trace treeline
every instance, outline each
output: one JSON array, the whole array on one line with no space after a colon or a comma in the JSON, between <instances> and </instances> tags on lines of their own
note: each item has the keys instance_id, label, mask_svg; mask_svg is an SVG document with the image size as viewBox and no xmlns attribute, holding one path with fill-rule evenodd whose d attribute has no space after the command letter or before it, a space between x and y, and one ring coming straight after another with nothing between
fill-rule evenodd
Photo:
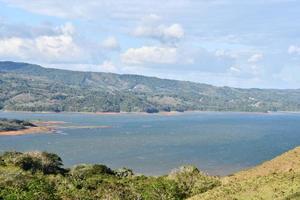
<instances>
[{"instance_id":1,"label":"treeline","mask_svg":"<svg viewBox=\"0 0 300 200\"><path fill-rule=\"evenodd\" d=\"M12 119L0 118L0 132L3 131L13 131L25 129L29 127L35 127L35 125L27 121L21 120Z\"/></svg>"},{"instance_id":2,"label":"treeline","mask_svg":"<svg viewBox=\"0 0 300 200\"><path fill-rule=\"evenodd\" d=\"M161 112L194 110L205 111L236 111L257 112L280 111L300 111L300 90L272 90L250 89L241 89L226 87L215 87L210 85L181 81L170 80L134 75L122 75L107 73L78 72L63 70L43 68L39 66L24 63L4 62L0 62L0 109L6 110L25 111L47 111L60 112L64 111L87 112L147 112L152 113Z\"/></svg>"}]
</instances>

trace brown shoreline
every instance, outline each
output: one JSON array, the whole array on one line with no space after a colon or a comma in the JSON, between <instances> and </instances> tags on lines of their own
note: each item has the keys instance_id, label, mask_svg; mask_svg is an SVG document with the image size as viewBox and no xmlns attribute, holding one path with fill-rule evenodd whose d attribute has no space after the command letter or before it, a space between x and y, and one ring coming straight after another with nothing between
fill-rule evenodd
<instances>
[{"instance_id":1,"label":"brown shoreline","mask_svg":"<svg viewBox=\"0 0 300 200\"><path fill-rule=\"evenodd\" d=\"M36 133L40 133L51 132L52 130L51 128L47 127L30 127L30 128L14 131L2 131L0 132L0 136L10 136L23 135Z\"/></svg>"},{"instance_id":2,"label":"brown shoreline","mask_svg":"<svg viewBox=\"0 0 300 200\"><path fill-rule=\"evenodd\" d=\"M289 113L300 114L300 111L282 111L270 112L266 112L252 111L254 112L248 111L250 112L242 111L212 111L192 110L187 110L183 112L176 111L172 111L168 112L162 111L157 113L137 112L89 112L78 112L64 111L60 112L42 111L38 111L34 112L28 111L24 111L4 110L0 110L0 112L25 113L30 113L49 114L82 114L101 115L117 115L128 114L147 115L176 115L192 113L232 113L251 114L273 114Z\"/></svg>"}]
</instances>

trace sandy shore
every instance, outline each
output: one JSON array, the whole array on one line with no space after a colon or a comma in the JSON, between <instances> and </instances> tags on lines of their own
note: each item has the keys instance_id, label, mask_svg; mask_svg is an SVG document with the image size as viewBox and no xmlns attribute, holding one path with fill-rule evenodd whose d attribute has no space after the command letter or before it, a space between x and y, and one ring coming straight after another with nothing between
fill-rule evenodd
<instances>
[{"instance_id":1,"label":"sandy shore","mask_svg":"<svg viewBox=\"0 0 300 200\"><path fill-rule=\"evenodd\" d=\"M51 128L47 127L30 127L30 128L14 131L2 131L0 132L0 136L3 135L8 136L21 135L37 133L51 132L52 130Z\"/></svg>"},{"instance_id":2,"label":"sandy shore","mask_svg":"<svg viewBox=\"0 0 300 200\"><path fill-rule=\"evenodd\" d=\"M55 126L67 124L67 122L61 121L32 121L32 123L38 126L42 126L40 127L44 126L48 127L49 126Z\"/></svg>"}]
</instances>

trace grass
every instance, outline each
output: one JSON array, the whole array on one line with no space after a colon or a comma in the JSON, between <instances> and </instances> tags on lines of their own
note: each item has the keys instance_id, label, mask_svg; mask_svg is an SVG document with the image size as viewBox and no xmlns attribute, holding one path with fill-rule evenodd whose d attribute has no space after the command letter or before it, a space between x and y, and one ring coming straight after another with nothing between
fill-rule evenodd
<instances>
[{"instance_id":1,"label":"grass","mask_svg":"<svg viewBox=\"0 0 300 200\"><path fill-rule=\"evenodd\" d=\"M254 200L269 199L287 200L300 199L300 146L275 158L251 169L242 171L230 176L224 177L221 180L222 184L218 187L216 187L202 194L196 195L189 200L208 200L212 199L219 200Z\"/></svg>"}]
</instances>

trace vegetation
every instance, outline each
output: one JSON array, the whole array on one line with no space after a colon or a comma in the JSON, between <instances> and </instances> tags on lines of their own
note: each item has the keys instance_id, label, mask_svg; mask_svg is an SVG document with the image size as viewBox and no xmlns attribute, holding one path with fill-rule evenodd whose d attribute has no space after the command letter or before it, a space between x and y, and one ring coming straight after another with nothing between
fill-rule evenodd
<instances>
[{"instance_id":1,"label":"vegetation","mask_svg":"<svg viewBox=\"0 0 300 200\"><path fill-rule=\"evenodd\" d=\"M3 131L12 131L21 130L25 129L29 127L35 127L35 125L27 121L19 120L11 120L3 118L0 118L0 132Z\"/></svg>"},{"instance_id":2,"label":"vegetation","mask_svg":"<svg viewBox=\"0 0 300 200\"><path fill-rule=\"evenodd\" d=\"M107 73L81 72L44 68L37 65L33 65L24 63L6 62L0 62L0 109L6 110L23 111L52 111L56 112L67 111L98 112L144 112L155 113L161 111L167 112L172 111L200 110L205 111L256 111L260 112L275 111L300 111L300 90L272 90L250 89L241 89L226 87L216 87L204 84L181 81L170 80L134 75L122 75Z\"/></svg>"},{"instance_id":3,"label":"vegetation","mask_svg":"<svg viewBox=\"0 0 300 200\"><path fill-rule=\"evenodd\" d=\"M156 177L136 175L129 169L124 168L115 170L101 164L89 165L83 164L67 169L62 168L63 164L61 159L57 155L44 152L29 152L25 153L15 152L6 152L0 156L0 199L7 200L23 199L27 200L90 200L99 199L122 200L177 200L190 198L192 200L248 200L252 199L275 200L293 200L300 199L300 146L270 161L264 163L254 168L236 173L232 175L220 178L207 175L192 166L186 166L173 170L169 175Z\"/></svg>"},{"instance_id":4,"label":"vegetation","mask_svg":"<svg viewBox=\"0 0 300 200\"><path fill-rule=\"evenodd\" d=\"M168 176L153 177L139 176L133 174L132 170L123 168L124 169L113 170L104 165L80 165L67 169L62 168L62 161L57 155L44 152L29 152L25 153L15 152L6 152L0 158L0 199L7 200L23 199L34 200L54 200L58 199L67 200L89 200L98 199L143 200L157 200L155 199L176 200L185 199L195 194L201 193L220 185L219 179L215 177L209 177L200 172L199 170L193 167L184 167L173 172Z\"/></svg>"},{"instance_id":5,"label":"vegetation","mask_svg":"<svg viewBox=\"0 0 300 200\"><path fill-rule=\"evenodd\" d=\"M296 200L300 199L300 146L270 161L266 162L259 166L248 170L242 171L230 176L224 177L221 179L222 185L206 192L193 197L189 200L239 200L237 199L246 200L254 199L273 200Z\"/></svg>"}]
</instances>

